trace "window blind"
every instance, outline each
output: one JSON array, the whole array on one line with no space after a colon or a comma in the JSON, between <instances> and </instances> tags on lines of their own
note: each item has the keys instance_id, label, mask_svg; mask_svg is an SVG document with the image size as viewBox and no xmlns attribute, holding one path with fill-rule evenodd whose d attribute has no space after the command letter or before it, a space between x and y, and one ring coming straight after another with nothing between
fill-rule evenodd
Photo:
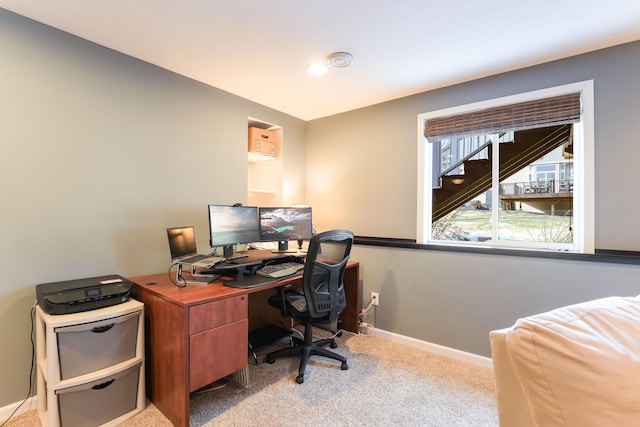
<instances>
[{"instance_id":1,"label":"window blind","mask_svg":"<svg viewBox=\"0 0 640 427\"><path fill-rule=\"evenodd\" d=\"M466 137L472 135L490 134L499 132L523 130L579 122L580 118L581 107L580 100L580 92L559 96L494 107L482 110L456 115L431 119L426 122L424 134L430 141L437 141L445 139Z\"/></svg>"}]
</instances>

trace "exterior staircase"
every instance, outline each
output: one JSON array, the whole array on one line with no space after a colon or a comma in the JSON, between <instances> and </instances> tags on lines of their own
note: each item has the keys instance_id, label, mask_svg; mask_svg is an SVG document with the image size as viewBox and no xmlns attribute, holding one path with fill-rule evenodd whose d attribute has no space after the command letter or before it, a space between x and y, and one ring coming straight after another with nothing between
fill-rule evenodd
<instances>
[{"instance_id":1,"label":"exterior staircase","mask_svg":"<svg viewBox=\"0 0 640 427\"><path fill-rule=\"evenodd\" d=\"M549 153L572 138L572 125L569 124L514 132L513 142L502 142L499 147L500 167L500 174L499 178L501 182L541 157ZM441 177L441 188L433 188L433 207L432 220L436 221L491 188L491 142L487 146L490 158L478 160L464 160L464 175L446 175ZM462 180L462 184L453 182Z\"/></svg>"}]
</instances>

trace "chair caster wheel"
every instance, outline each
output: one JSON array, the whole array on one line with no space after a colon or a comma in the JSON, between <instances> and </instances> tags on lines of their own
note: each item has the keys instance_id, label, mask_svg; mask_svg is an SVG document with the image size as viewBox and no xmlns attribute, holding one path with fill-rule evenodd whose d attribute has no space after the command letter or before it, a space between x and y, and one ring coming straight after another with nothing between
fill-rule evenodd
<instances>
[{"instance_id":1,"label":"chair caster wheel","mask_svg":"<svg viewBox=\"0 0 640 427\"><path fill-rule=\"evenodd\" d=\"M296 383L301 384L304 382L304 376L302 375L298 375L296 378Z\"/></svg>"},{"instance_id":2,"label":"chair caster wheel","mask_svg":"<svg viewBox=\"0 0 640 427\"><path fill-rule=\"evenodd\" d=\"M344 362L342 362L341 366L341 370L348 370L348 365L346 361Z\"/></svg>"},{"instance_id":3,"label":"chair caster wheel","mask_svg":"<svg viewBox=\"0 0 640 427\"><path fill-rule=\"evenodd\" d=\"M270 364L274 364L275 362L275 358L273 357L266 357L265 361Z\"/></svg>"},{"instance_id":4,"label":"chair caster wheel","mask_svg":"<svg viewBox=\"0 0 640 427\"><path fill-rule=\"evenodd\" d=\"M330 344L330 347L333 349L337 348L339 346L334 342L336 341L332 341Z\"/></svg>"}]
</instances>

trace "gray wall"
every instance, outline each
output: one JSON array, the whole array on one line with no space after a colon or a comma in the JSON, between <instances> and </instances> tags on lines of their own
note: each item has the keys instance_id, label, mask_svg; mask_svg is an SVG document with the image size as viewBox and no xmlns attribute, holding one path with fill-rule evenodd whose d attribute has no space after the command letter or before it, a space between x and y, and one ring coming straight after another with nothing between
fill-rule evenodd
<instances>
[{"instance_id":1,"label":"gray wall","mask_svg":"<svg viewBox=\"0 0 640 427\"><path fill-rule=\"evenodd\" d=\"M209 250L206 204L247 202L247 118L254 117L285 128L286 180L303 183L305 122L50 28L0 9L0 179L1 217L0 268L4 275L0 289L0 407L23 399L27 393L31 353L29 311L35 301L35 284L116 273L126 276L165 272L170 264L165 228L170 226L195 225L198 248ZM293 197L298 203L304 199L304 186L298 185Z\"/></svg>"},{"instance_id":2,"label":"gray wall","mask_svg":"<svg viewBox=\"0 0 640 427\"><path fill-rule=\"evenodd\" d=\"M307 200L314 208L314 215L322 222L318 228L346 227L363 236L416 238L417 115L426 112L586 80L594 80L595 100L596 248L640 251L640 228L637 224L640 200L635 194L635 184L640 183L640 145L637 141L640 105L640 41L616 47L428 92L309 122L307 134ZM490 356L488 331L511 325L517 318L563 305L603 296L640 294L639 266L573 261L545 260L509 256L481 255L357 246L352 257L360 261L365 298L373 291L381 292L376 326L385 330L473 353ZM326 176L316 173L324 168L332 172Z\"/></svg>"}]
</instances>

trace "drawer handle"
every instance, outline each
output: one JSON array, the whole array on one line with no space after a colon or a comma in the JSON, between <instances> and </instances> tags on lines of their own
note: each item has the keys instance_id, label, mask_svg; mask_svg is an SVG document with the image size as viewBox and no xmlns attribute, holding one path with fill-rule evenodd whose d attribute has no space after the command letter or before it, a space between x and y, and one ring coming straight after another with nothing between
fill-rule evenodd
<instances>
[{"instance_id":1,"label":"drawer handle","mask_svg":"<svg viewBox=\"0 0 640 427\"><path fill-rule=\"evenodd\" d=\"M97 333L102 333L107 331L114 327L114 323L112 323L107 325L96 327L95 326L92 330L92 332Z\"/></svg>"},{"instance_id":2,"label":"drawer handle","mask_svg":"<svg viewBox=\"0 0 640 427\"><path fill-rule=\"evenodd\" d=\"M104 383L93 386L92 389L97 390L103 389L111 385L115 380L116 379L113 379Z\"/></svg>"}]
</instances>

